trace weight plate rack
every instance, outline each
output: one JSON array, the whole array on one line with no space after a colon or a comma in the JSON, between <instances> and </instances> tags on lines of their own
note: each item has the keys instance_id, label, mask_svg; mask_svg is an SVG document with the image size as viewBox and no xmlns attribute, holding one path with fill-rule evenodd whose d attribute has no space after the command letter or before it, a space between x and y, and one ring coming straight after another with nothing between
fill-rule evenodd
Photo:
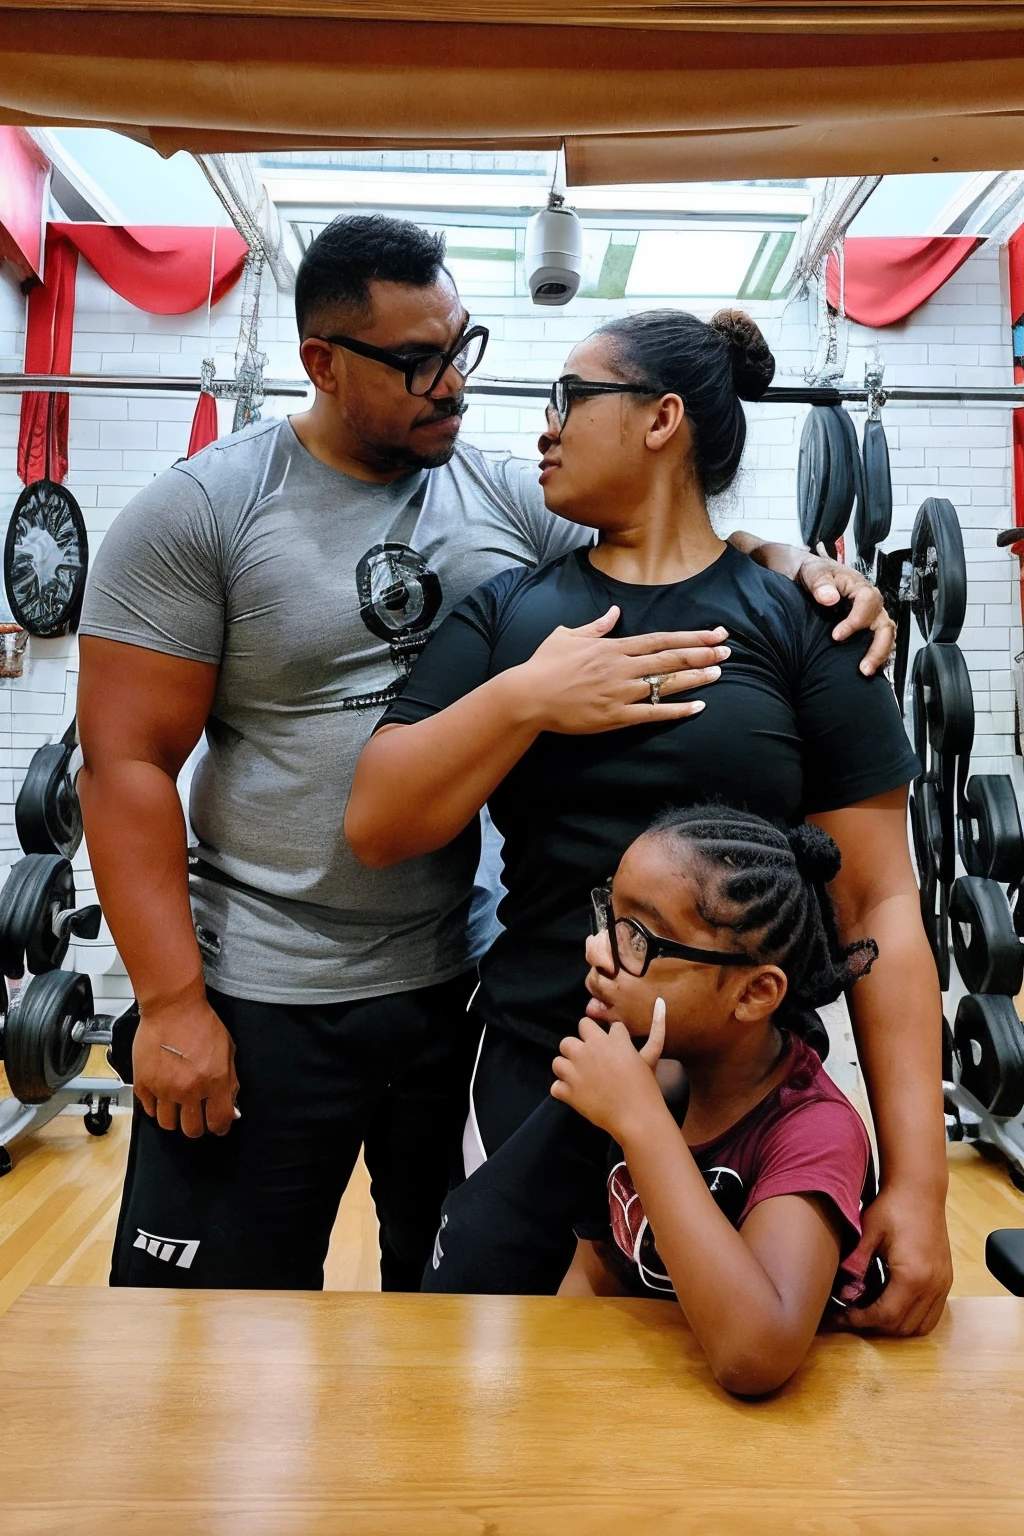
<instances>
[{"instance_id":1,"label":"weight plate rack","mask_svg":"<svg viewBox=\"0 0 1024 1536\"><path fill-rule=\"evenodd\" d=\"M81 761L74 721L59 742L43 745L33 756L17 801L14 823L25 855L12 866L0 894L0 1053L13 1097L0 1100L0 1176L14 1165L8 1145L29 1129L36 1129L70 1105L85 1105L84 1127L91 1135L102 1135L110 1128L113 1104L131 1107L131 1047L138 1015L134 1006L118 1019L95 1015L90 977L61 968L73 937L94 941L99 935L102 914L98 905L77 907L71 858L83 839L76 780ZM118 1078L84 1076L91 1046L103 1044ZM8 980L23 983L10 994Z\"/></svg>"},{"instance_id":2,"label":"weight plate rack","mask_svg":"<svg viewBox=\"0 0 1024 1536\"><path fill-rule=\"evenodd\" d=\"M943 993L949 990L953 963L966 990L951 1026L944 1018L943 1071L947 1135L950 1140L969 1139L995 1148L1005 1155L1013 1181L1024 1189L1024 1028L1013 1002L1024 984L1024 831L1012 779L1007 775L970 774L975 724L973 695L967 665L958 643L967 607L967 568L956 508L945 498L928 497L917 511L909 548L877 553L878 582L899 631L893 681L922 767L909 796L910 831L918 873L922 916ZM906 677L912 616L923 640ZM873 433L875 462L873 484L881 484L879 438Z\"/></svg>"}]
</instances>

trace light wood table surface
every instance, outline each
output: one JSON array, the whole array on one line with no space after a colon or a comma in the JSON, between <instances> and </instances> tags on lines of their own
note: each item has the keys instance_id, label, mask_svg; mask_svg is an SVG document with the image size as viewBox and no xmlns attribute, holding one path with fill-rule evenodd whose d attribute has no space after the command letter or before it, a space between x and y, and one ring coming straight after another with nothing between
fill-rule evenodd
<instances>
[{"instance_id":1,"label":"light wood table surface","mask_svg":"<svg viewBox=\"0 0 1024 1536\"><path fill-rule=\"evenodd\" d=\"M141 1291L40 1287L26 1291L0 1323L0 1530L7 1536L179 1533L216 1536L562 1536L749 1536L943 1536L1018 1536L1024 1523L1024 1302L1009 1298L957 1298L932 1337L906 1341L823 1336L792 1383L767 1401L737 1402L718 1388L675 1307L652 1301Z\"/></svg>"}]
</instances>

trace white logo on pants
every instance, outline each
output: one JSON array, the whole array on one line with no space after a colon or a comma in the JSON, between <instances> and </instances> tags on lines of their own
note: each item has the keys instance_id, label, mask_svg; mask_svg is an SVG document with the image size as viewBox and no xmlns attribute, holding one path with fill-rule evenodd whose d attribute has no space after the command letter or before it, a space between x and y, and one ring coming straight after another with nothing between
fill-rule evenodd
<instances>
[{"instance_id":1,"label":"white logo on pants","mask_svg":"<svg viewBox=\"0 0 1024 1536\"><path fill-rule=\"evenodd\" d=\"M177 1267L188 1269L191 1265L199 1246L200 1240L184 1240L161 1237L138 1229L138 1235L133 1246L146 1251L152 1256L168 1263L173 1260Z\"/></svg>"},{"instance_id":2,"label":"white logo on pants","mask_svg":"<svg viewBox=\"0 0 1024 1536\"><path fill-rule=\"evenodd\" d=\"M441 1260L443 1259L444 1255L440 1240L442 1232L448 1221L448 1216L443 1213L440 1227L436 1236L432 1258L432 1266L435 1271L439 1269Z\"/></svg>"}]
</instances>

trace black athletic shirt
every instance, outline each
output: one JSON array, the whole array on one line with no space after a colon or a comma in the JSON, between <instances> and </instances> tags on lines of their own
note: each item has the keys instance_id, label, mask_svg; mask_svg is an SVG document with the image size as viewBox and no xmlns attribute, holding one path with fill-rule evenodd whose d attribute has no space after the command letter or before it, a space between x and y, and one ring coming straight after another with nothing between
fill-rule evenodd
<instances>
[{"instance_id":1,"label":"black athletic shirt","mask_svg":"<svg viewBox=\"0 0 1024 1536\"><path fill-rule=\"evenodd\" d=\"M808 814L851 805L909 782L919 770L887 680L858 672L868 636L837 644L830 638L837 614L815 604L797 585L729 547L707 569L680 583L652 586L621 583L596 570L583 548L533 570L510 569L483 583L452 611L415 665L407 687L379 724L414 723L437 713L497 674L526 661L557 626L577 627L592 622L616 603L623 612L613 635L726 627L732 652L717 683L696 694L707 706L698 717L583 736L542 733L494 793L488 807L502 836L506 895L497 912L505 929L483 959L477 1004L488 1024L554 1049L562 1035L574 1029L586 1005L584 942L590 930L590 890L611 877L625 848L667 807L716 800L748 809L780 825L795 825Z\"/></svg>"}]
</instances>

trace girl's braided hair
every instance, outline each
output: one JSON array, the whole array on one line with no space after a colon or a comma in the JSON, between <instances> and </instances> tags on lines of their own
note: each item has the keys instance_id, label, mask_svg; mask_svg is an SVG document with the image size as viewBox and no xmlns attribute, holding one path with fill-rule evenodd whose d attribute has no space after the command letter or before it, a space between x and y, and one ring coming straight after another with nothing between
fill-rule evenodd
<instances>
[{"instance_id":1,"label":"girl's braided hair","mask_svg":"<svg viewBox=\"0 0 1024 1536\"><path fill-rule=\"evenodd\" d=\"M730 930L755 962L778 965L790 985L776 1021L818 1044L824 1030L813 1009L837 999L846 988L869 971L878 954L878 944L868 938L841 946L833 906L825 887L838 873L842 861L836 842L820 828L806 823L784 832L756 815L724 805L711 804L667 811L653 822L650 833L674 839L691 847L710 878L701 886L696 905L700 916L709 926Z\"/></svg>"}]
</instances>

